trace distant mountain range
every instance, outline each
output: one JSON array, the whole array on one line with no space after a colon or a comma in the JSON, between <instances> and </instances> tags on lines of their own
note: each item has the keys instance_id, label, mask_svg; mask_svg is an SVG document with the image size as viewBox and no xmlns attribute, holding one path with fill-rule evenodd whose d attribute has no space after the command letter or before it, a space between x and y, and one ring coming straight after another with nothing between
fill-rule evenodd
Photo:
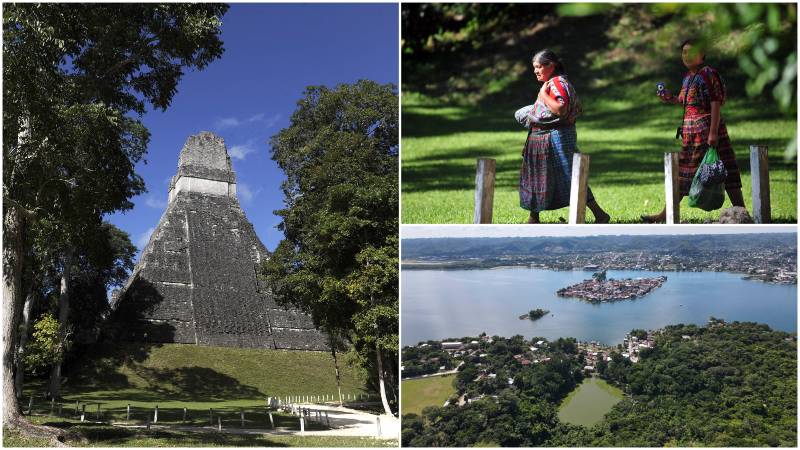
<instances>
[{"instance_id":1,"label":"distant mountain range","mask_svg":"<svg viewBox=\"0 0 800 450\"><path fill-rule=\"evenodd\" d=\"M472 237L468 238L432 238L402 239L401 254L404 260L421 258L438 257L461 259L466 258L483 258L497 256L518 256L536 254L548 254L552 255L617 251L643 251L676 254L689 254L719 250L748 252L753 249L762 249L771 248L796 251L797 236L793 233L753 233L749 234L705 235L627 235L615 236L611 235L582 237L523 237L489 238Z\"/></svg>"}]
</instances>

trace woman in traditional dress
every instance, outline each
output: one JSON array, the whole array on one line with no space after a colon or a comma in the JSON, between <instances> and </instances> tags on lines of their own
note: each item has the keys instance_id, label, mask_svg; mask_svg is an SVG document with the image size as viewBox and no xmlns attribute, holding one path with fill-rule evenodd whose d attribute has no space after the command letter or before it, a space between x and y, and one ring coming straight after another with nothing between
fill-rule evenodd
<instances>
[{"instance_id":1,"label":"woman in traditional dress","mask_svg":"<svg viewBox=\"0 0 800 450\"><path fill-rule=\"evenodd\" d=\"M581 113L581 105L574 88L568 80L562 63L552 51L545 49L535 54L532 60L533 70L538 81L543 83L539 91L537 99L533 107L528 109L525 119L530 129L522 155L523 159L520 175L520 206L531 212L527 223L539 223L539 212L546 210L554 210L569 206L571 172L573 155L577 150L577 136L575 126L576 117ZM596 223L608 223L611 217L597 204L590 189L587 194L587 205L594 215Z\"/></svg>"},{"instance_id":2,"label":"woman in traditional dress","mask_svg":"<svg viewBox=\"0 0 800 450\"><path fill-rule=\"evenodd\" d=\"M730 141L725 123L722 119L720 111L726 95L724 82L717 70L705 64L705 48L698 42L690 38L681 44L682 60L688 71L682 82L682 87L677 98L666 90L660 97L662 102L666 104L680 105L685 109L681 131L682 139L682 147L679 157L679 198L688 195L695 174L709 146L715 147L727 171L725 186L729 198L733 206L745 207L741 189L742 185L740 173ZM647 223L665 222L666 208L658 214L650 216L642 216L643 221Z\"/></svg>"}]
</instances>

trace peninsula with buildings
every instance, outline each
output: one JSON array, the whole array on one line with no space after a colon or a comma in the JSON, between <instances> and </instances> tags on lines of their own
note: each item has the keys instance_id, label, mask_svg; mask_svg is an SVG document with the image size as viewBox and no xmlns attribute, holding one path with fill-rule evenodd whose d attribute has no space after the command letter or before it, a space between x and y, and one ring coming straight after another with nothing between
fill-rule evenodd
<instances>
[{"instance_id":1,"label":"peninsula with buildings","mask_svg":"<svg viewBox=\"0 0 800 450\"><path fill-rule=\"evenodd\" d=\"M648 278L606 279L606 270L594 274L592 278L561 289L556 292L558 296L578 298L593 303L602 303L626 300L631 300L642 297L659 287L667 280L666 276Z\"/></svg>"}]
</instances>

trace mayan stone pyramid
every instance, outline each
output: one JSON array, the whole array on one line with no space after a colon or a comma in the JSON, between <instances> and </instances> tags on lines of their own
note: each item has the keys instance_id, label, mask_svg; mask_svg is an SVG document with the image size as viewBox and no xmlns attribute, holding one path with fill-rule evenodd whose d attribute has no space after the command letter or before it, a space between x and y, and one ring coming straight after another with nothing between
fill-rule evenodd
<instances>
[{"instance_id":1,"label":"mayan stone pyramid","mask_svg":"<svg viewBox=\"0 0 800 450\"><path fill-rule=\"evenodd\" d=\"M171 179L168 205L124 288L117 295L113 305L112 332L116 339L138 342L167 342L230 347L317 350L327 350L327 336L315 329L309 315L277 305L257 276L259 265L269 255L240 206L236 194L236 178L223 139L209 132L202 132L187 140L180 154L177 174Z\"/></svg>"}]
</instances>

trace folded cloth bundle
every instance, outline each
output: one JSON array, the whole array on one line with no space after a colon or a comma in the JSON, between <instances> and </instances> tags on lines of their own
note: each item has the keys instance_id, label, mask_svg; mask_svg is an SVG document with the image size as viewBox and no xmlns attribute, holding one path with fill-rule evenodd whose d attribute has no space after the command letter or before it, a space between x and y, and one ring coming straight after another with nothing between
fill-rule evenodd
<instances>
[{"instance_id":1,"label":"folded cloth bundle","mask_svg":"<svg viewBox=\"0 0 800 450\"><path fill-rule=\"evenodd\" d=\"M528 105L517 110L514 115L516 119L522 126L526 128L530 128L532 117L533 117L534 105Z\"/></svg>"},{"instance_id":2,"label":"folded cloth bundle","mask_svg":"<svg viewBox=\"0 0 800 450\"><path fill-rule=\"evenodd\" d=\"M700 180L703 186L710 186L722 183L724 183L727 177L727 171L722 161L718 160L711 164L702 164L700 167Z\"/></svg>"}]
</instances>

